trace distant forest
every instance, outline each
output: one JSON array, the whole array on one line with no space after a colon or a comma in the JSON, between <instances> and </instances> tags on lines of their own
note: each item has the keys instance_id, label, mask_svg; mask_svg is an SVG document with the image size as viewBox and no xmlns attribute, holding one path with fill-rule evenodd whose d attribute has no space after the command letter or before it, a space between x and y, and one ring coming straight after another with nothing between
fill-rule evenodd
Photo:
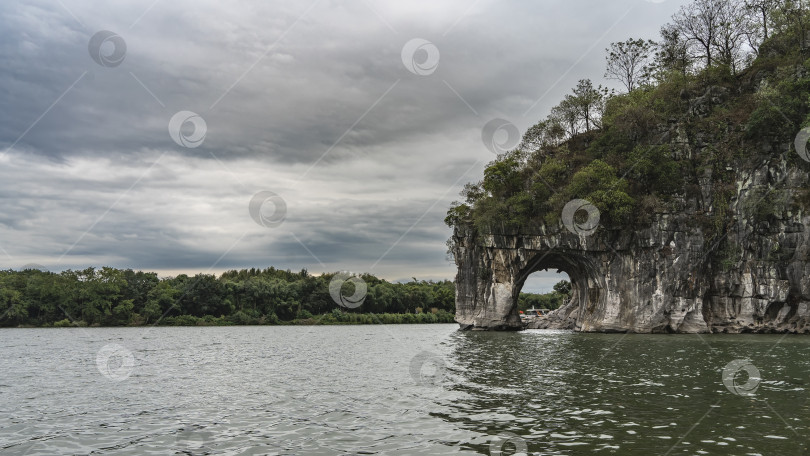
<instances>
[{"instance_id":1,"label":"distant forest","mask_svg":"<svg viewBox=\"0 0 810 456\"><path fill-rule=\"evenodd\" d=\"M336 273L315 276L304 270L294 272L272 268L233 270L224 273L218 277L210 274L180 275L170 278L160 278L156 273L102 267L56 273L33 269L0 271L0 326L98 326L303 324L449 323L454 321L455 307L454 286L451 281L413 281L406 283L391 283L369 274L358 275L366 285L362 302L348 307L339 305L330 293L330 282ZM355 293L354 282L347 280L343 284L341 296L351 296Z\"/></svg>"},{"instance_id":2,"label":"distant forest","mask_svg":"<svg viewBox=\"0 0 810 456\"><path fill-rule=\"evenodd\" d=\"M520 292L518 300L518 310L524 311L530 309L541 309L554 310L567 303L571 296L572 292L572 286L570 282L566 280L562 280L555 284L552 292L543 294L531 293L526 293Z\"/></svg>"}]
</instances>

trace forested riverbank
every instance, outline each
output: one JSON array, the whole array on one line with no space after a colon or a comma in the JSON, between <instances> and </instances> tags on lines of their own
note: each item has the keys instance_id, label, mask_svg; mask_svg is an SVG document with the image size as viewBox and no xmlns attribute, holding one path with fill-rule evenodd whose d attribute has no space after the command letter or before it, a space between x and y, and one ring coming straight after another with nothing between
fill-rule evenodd
<instances>
[{"instance_id":1,"label":"forested riverbank","mask_svg":"<svg viewBox=\"0 0 810 456\"><path fill-rule=\"evenodd\" d=\"M451 281L422 281L415 279L406 283L392 283L369 274L363 274L336 281L336 273L314 275L305 270L295 272L273 268L228 271L218 276L212 274L180 275L173 277L159 277L157 273L104 267L56 273L34 269L0 271L0 326L120 326L163 325L170 326L288 324L383 324L406 323L450 323L454 321L454 287ZM347 303L339 303L340 296L360 298Z\"/></svg>"}]
</instances>

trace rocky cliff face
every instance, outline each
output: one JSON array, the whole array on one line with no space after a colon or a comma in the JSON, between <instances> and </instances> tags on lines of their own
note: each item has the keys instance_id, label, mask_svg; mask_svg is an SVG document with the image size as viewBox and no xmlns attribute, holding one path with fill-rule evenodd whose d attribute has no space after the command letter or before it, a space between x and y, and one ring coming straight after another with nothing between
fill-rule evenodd
<instances>
[{"instance_id":1,"label":"rocky cliff face","mask_svg":"<svg viewBox=\"0 0 810 456\"><path fill-rule=\"evenodd\" d=\"M796 201L807 196L808 174L795 164L800 160L786 144L761 144L762 156L750 158L727 170L734 175L730 200L714 201L719 185L723 185L708 172L700 180L700 190L679 198L672 209L650 214L651 222L639 227L605 227L584 206L574 221L576 207L555 226L540 225L530 235L506 231L496 234L477 234L471 227L457 226L452 240L457 270L456 320L464 329L522 330L516 300L525 279L533 272L546 269L564 270L571 277L573 296L569 303L538 323L536 327L565 328L596 332L672 332L693 333L716 332L810 332L810 215L802 211ZM711 141L684 137L677 123L663 129L661 139L685 160L694 154L704 153ZM719 210L725 223L714 233L698 221L718 216Z\"/></svg>"}]
</instances>

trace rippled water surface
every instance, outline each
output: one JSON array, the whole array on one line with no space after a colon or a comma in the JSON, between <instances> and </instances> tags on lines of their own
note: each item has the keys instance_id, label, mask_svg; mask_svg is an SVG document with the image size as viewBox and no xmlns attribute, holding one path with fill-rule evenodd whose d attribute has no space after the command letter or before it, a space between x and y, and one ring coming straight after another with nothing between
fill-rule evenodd
<instances>
[{"instance_id":1,"label":"rippled water surface","mask_svg":"<svg viewBox=\"0 0 810 456\"><path fill-rule=\"evenodd\" d=\"M513 333L456 332L456 325L182 328L2 329L0 337L0 455L55 455L70 454L119 455L221 454L225 455L454 454L511 454L517 449L540 455L695 455L807 455L810 415L807 390L810 379L810 336L752 335L603 335L548 331Z\"/></svg>"}]
</instances>

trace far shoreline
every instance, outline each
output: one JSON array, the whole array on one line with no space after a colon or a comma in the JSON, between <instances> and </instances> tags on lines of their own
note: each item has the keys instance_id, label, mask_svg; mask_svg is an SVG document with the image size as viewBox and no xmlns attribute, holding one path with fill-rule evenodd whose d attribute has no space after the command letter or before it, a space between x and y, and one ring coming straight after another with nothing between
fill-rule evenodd
<instances>
[{"instance_id":1,"label":"far shoreline","mask_svg":"<svg viewBox=\"0 0 810 456\"><path fill-rule=\"evenodd\" d=\"M0 331L5 330L28 329L109 329L113 328L122 329L166 328L196 328L239 327L269 327L267 328L282 327L337 326L406 326L410 325L415 326L448 325L458 326L459 324L455 322L416 323L374 323L370 324L358 323L299 323L275 324L213 325L145 325L136 326L132 325L128 326L100 326L98 325L90 326L14 326L0 327Z\"/></svg>"},{"instance_id":2,"label":"far shoreline","mask_svg":"<svg viewBox=\"0 0 810 456\"><path fill-rule=\"evenodd\" d=\"M9 328L27 329L46 328L133 328L160 327L222 327L245 326L327 326L350 325L364 326L370 325L433 324L457 324L454 314L440 310L435 312L411 313L385 313L381 314L365 313L334 312L305 318L286 321L265 317L244 319L235 319L230 316L215 317L208 315L201 317L186 315L165 317L153 323L147 322L140 324L116 325L105 325L100 323L88 324L83 321L72 321L68 319L37 325L26 324L0 327L4 329Z\"/></svg>"}]
</instances>

